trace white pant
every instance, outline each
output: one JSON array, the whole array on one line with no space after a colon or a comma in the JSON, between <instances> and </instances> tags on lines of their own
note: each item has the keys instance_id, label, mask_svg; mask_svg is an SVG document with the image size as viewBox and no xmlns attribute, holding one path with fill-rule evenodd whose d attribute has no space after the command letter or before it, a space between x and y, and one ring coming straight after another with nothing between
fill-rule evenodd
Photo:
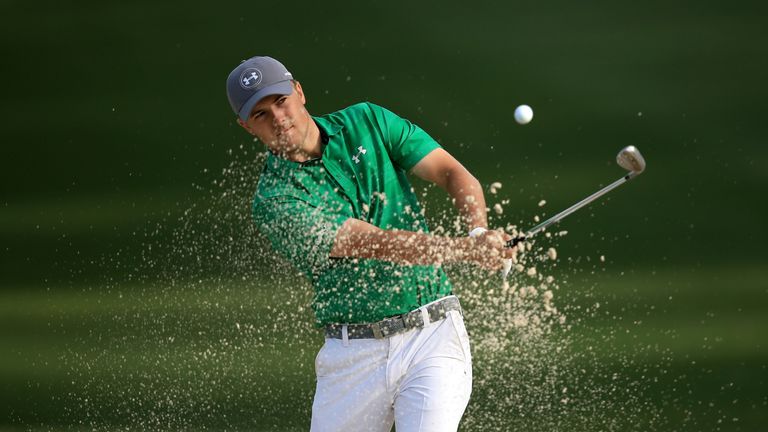
<instances>
[{"instance_id":1,"label":"white pant","mask_svg":"<svg viewBox=\"0 0 768 432\"><path fill-rule=\"evenodd\" d=\"M327 339L316 359L317 386L312 412L311 432L347 432L356 431L389 432L394 422L398 432L433 431L456 431L470 397L472 380L471 357L468 336L459 311L450 311L445 319L424 327L382 339Z\"/></svg>"}]
</instances>

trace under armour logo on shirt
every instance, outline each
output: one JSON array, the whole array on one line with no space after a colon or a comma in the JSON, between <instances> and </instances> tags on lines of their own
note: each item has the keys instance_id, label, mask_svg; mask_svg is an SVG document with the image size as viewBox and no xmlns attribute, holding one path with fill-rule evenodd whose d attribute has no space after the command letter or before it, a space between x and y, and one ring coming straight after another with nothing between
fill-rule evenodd
<instances>
[{"instance_id":1,"label":"under armour logo on shirt","mask_svg":"<svg viewBox=\"0 0 768 432\"><path fill-rule=\"evenodd\" d=\"M352 158L354 160L355 164L358 164L360 161L360 156L366 154L367 152L368 151L361 146L359 146L357 155L353 155Z\"/></svg>"}]
</instances>

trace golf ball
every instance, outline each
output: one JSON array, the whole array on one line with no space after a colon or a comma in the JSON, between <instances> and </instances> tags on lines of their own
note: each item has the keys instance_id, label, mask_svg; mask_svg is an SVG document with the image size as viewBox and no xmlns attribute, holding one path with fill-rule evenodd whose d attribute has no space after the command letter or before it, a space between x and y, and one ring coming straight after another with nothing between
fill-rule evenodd
<instances>
[{"instance_id":1,"label":"golf ball","mask_svg":"<svg viewBox=\"0 0 768 432\"><path fill-rule=\"evenodd\" d=\"M533 111L530 106L526 105L520 105L515 109L514 113L514 117L517 123L523 125L528 123L532 120L533 116Z\"/></svg>"}]
</instances>

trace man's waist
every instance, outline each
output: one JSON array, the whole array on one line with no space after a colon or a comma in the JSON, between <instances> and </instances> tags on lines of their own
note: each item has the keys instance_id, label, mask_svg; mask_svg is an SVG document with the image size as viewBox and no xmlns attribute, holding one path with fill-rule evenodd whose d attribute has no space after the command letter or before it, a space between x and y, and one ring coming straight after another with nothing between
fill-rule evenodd
<instances>
[{"instance_id":1,"label":"man's waist","mask_svg":"<svg viewBox=\"0 0 768 432\"><path fill-rule=\"evenodd\" d=\"M317 324L322 327L328 324L345 323L371 323L393 316L406 313L415 307L435 301L452 294L452 286L443 269L437 266L408 266L390 262L362 259L356 262L345 259L334 263L331 268L319 275L313 282L314 292L313 307Z\"/></svg>"},{"instance_id":2,"label":"man's waist","mask_svg":"<svg viewBox=\"0 0 768 432\"><path fill-rule=\"evenodd\" d=\"M406 313L386 318L377 322L358 324L346 324L338 323L325 326L325 337L340 339L346 338L353 339L381 339L413 329L421 328L431 323L439 321L445 318L448 312L455 310L462 314L459 298L452 295L440 299Z\"/></svg>"}]
</instances>

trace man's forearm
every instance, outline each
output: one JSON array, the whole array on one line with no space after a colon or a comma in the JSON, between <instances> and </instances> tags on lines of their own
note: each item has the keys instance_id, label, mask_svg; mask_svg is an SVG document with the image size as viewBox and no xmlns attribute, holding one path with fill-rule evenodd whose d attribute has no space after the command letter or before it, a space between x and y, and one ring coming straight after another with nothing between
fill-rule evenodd
<instances>
[{"instance_id":1,"label":"man's forearm","mask_svg":"<svg viewBox=\"0 0 768 432\"><path fill-rule=\"evenodd\" d=\"M370 258L394 262L407 265L427 265L477 260L483 248L478 248L473 239L467 238L452 238L417 232L398 230L382 230L366 222L355 219L349 219L338 232L331 253L332 257Z\"/></svg>"},{"instance_id":2,"label":"man's forearm","mask_svg":"<svg viewBox=\"0 0 768 432\"><path fill-rule=\"evenodd\" d=\"M471 239L445 237L409 231L389 230L377 230L379 231L357 232L348 233L342 238L338 238L331 255L338 257L350 257L378 259L408 265L428 265L455 262L463 259L468 248L466 242Z\"/></svg>"},{"instance_id":3,"label":"man's forearm","mask_svg":"<svg viewBox=\"0 0 768 432\"><path fill-rule=\"evenodd\" d=\"M451 173L447 180L445 189L454 201L455 206L459 212L462 218L462 222L466 224L468 231L476 227L480 227L487 228L487 214L486 205L482 188L478 180L465 169L461 169Z\"/></svg>"},{"instance_id":4,"label":"man's forearm","mask_svg":"<svg viewBox=\"0 0 768 432\"><path fill-rule=\"evenodd\" d=\"M514 251L504 246L509 237L499 232L489 231L474 238L465 237L455 238L438 236L424 233L396 230L383 230L367 222L358 219L350 218L342 226L337 233L330 257L367 258L388 261L406 265L430 265L460 262L469 262L490 269L501 269L501 258L512 258Z\"/></svg>"}]
</instances>

